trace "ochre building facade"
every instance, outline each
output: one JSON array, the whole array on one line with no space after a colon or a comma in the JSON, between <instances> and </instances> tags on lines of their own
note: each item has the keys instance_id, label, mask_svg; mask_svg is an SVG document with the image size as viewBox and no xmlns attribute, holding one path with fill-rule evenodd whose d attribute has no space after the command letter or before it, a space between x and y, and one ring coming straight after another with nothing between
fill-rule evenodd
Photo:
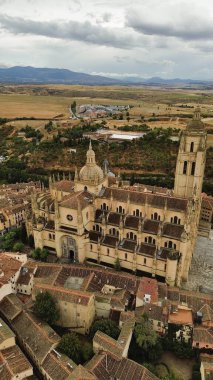
<instances>
[{"instance_id":1,"label":"ochre building facade","mask_svg":"<svg viewBox=\"0 0 213 380\"><path fill-rule=\"evenodd\" d=\"M46 248L63 262L95 263L113 267L115 264L120 265L122 269L159 278L164 279L168 285L179 285L187 279L196 240L201 206L201 195L206 153L206 132L200 118L200 112L197 108L193 119L182 133L177 161L174 190L153 188L142 186L130 186L122 182L119 177L112 176L105 165L104 170L96 164L95 154L90 143L85 165L80 171L76 169L74 182L65 179L57 181L51 177L49 183L49 189L35 194L32 200L32 213L28 216L27 227L29 234L33 234L36 247Z\"/></svg>"}]
</instances>

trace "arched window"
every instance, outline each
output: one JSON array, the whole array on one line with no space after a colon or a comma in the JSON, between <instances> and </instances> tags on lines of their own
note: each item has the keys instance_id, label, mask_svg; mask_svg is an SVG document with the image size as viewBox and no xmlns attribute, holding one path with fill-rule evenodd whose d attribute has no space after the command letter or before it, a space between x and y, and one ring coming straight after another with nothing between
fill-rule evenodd
<instances>
[{"instance_id":1,"label":"arched window","mask_svg":"<svg viewBox=\"0 0 213 380\"><path fill-rule=\"evenodd\" d=\"M183 174L187 174L187 161L184 161L183 168Z\"/></svg>"},{"instance_id":2,"label":"arched window","mask_svg":"<svg viewBox=\"0 0 213 380\"><path fill-rule=\"evenodd\" d=\"M118 232L115 228L111 228L110 230L109 228L109 234L115 236L119 237L119 230Z\"/></svg>"},{"instance_id":3,"label":"arched window","mask_svg":"<svg viewBox=\"0 0 213 380\"><path fill-rule=\"evenodd\" d=\"M117 207L117 212L120 213L124 214L125 212L125 211L122 206L118 206L120 207Z\"/></svg>"},{"instance_id":4,"label":"arched window","mask_svg":"<svg viewBox=\"0 0 213 380\"><path fill-rule=\"evenodd\" d=\"M180 224L181 223L181 219L176 216L172 217L171 218L171 223L176 224Z\"/></svg>"},{"instance_id":5,"label":"arched window","mask_svg":"<svg viewBox=\"0 0 213 380\"><path fill-rule=\"evenodd\" d=\"M176 249L176 244L171 241L168 241L164 243L164 247L172 249Z\"/></svg>"},{"instance_id":6,"label":"arched window","mask_svg":"<svg viewBox=\"0 0 213 380\"><path fill-rule=\"evenodd\" d=\"M93 248L93 245L91 243L90 245L90 249L92 252Z\"/></svg>"},{"instance_id":7,"label":"arched window","mask_svg":"<svg viewBox=\"0 0 213 380\"><path fill-rule=\"evenodd\" d=\"M134 215L138 217L140 216L140 212L139 209L137 209L134 211Z\"/></svg>"},{"instance_id":8,"label":"arched window","mask_svg":"<svg viewBox=\"0 0 213 380\"><path fill-rule=\"evenodd\" d=\"M156 220L160 220L160 214L159 216L157 212L153 213L155 214L151 214L151 219Z\"/></svg>"},{"instance_id":9,"label":"arched window","mask_svg":"<svg viewBox=\"0 0 213 380\"><path fill-rule=\"evenodd\" d=\"M97 224L94 226L93 225L93 230L97 231L98 232L102 232L102 227Z\"/></svg>"},{"instance_id":10,"label":"arched window","mask_svg":"<svg viewBox=\"0 0 213 380\"><path fill-rule=\"evenodd\" d=\"M191 142L190 147L190 152L194 152L194 142Z\"/></svg>"},{"instance_id":11,"label":"arched window","mask_svg":"<svg viewBox=\"0 0 213 380\"><path fill-rule=\"evenodd\" d=\"M194 162L192 162L191 171L191 175L194 175L195 173L195 169L196 163Z\"/></svg>"},{"instance_id":12,"label":"arched window","mask_svg":"<svg viewBox=\"0 0 213 380\"><path fill-rule=\"evenodd\" d=\"M173 245L172 241L169 241L168 243L168 247L171 248L173 248Z\"/></svg>"},{"instance_id":13,"label":"arched window","mask_svg":"<svg viewBox=\"0 0 213 380\"><path fill-rule=\"evenodd\" d=\"M104 203L101 205L101 209L104 210L108 210L108 207L106 203Z\"/></svg>"},{"instance_id":14,"label":"arched window","mask_svg":"<svg viewBox=\"0 0 213 380\"><path fill-rule=\"evenodd\" d=\"M127 260L128 256L127 252L126 254L125 252L125 260Z\"/></svg>"}]
</instances>

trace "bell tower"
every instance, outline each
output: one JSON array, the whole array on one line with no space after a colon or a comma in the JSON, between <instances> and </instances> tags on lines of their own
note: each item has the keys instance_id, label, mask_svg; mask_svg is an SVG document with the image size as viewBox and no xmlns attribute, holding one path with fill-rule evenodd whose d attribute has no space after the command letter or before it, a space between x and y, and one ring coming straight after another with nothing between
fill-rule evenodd
<instances>
[{"instance_id":1,"label":"bell tower","mask_svg":"<svg viewBox=\"0 0 213 380\"><path fill-rule=\"evenodd\" d=\"M189 198L193 197L199 199L202 191L203 178L204 174L205 167L206 153L206 144L207 134L203 123L201 120L200 111L199 106L195 111L193 119L188 123L186 130L182 132L176 167L175 179L174 194L181 197Z\"/></svg>"}]
</instances>

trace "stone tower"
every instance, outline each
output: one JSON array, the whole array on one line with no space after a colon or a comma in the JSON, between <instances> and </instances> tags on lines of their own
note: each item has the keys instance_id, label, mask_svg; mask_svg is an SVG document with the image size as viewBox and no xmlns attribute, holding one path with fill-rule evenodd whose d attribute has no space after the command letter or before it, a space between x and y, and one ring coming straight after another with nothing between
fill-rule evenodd
<instances>
[{"instance_id":1,"label":"stone tower","mask_svg":"<svg viewBox=\"0 0 213 380\"><path fill-rule=\"evenodd\" d=\"M188 123L186 130L182 133L176 167L174 192L176 196L181 196L179 197L191 198L191 197L199 199L202 191L203 178L204 174L206 155L206 144L207 134L204 125L201 120L200 112L200 108L196 108L193 119Z\"/></svg>"}]
</instances>

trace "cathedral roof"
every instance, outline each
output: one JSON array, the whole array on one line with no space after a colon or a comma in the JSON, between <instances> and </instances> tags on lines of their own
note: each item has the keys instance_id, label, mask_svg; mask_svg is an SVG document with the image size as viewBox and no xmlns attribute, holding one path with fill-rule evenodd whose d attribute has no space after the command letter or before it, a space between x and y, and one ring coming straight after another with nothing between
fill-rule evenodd
<instances>
[{"instance_id":1,"label":"cathedral roof","mask_svg":"<svg viewBox=\"0 0 213 380\"><path fill-rule=\"evenodd\" d=\"M166 206L168 209L180 211L187 211L187 205L188 201L184 198L180 198L163 194L155 194L142 192L138 191L121 189L115 188L111 188L107 187L109 188L105 188L100 198L106 199L110 199L112 195L114 201L115 200L119 201L127 204L128 198L130 203L130 204L134 204L143 205L146 203L154 207L158 208L163 208Z\"/></svg>"},{"instance_id":2,"label":"cathedral roof","mask_svg":"<svg viewBox=\"0 0 213 380\"><path fill-rule=\"evenodd\" d=\"M84 192L77 192L70 195L60 202L60 206L63 207L77 210L79 205L82 209L88 206L92 198L91 194L87 192L83 191Z\"/></svg>"},{"instance_id":3,"label":"cathedral roof","mask_svg":"<svg viewBox=\"0 0 213 380\"><path fill-rule=\"evenodd\" d=\"M73 191L74 186L74 182L69 180L61 180L63 181L55 182L54 184L54 188L58 190L59 191L67 192L72 193Z\"/></svg>"}]
</instances>

